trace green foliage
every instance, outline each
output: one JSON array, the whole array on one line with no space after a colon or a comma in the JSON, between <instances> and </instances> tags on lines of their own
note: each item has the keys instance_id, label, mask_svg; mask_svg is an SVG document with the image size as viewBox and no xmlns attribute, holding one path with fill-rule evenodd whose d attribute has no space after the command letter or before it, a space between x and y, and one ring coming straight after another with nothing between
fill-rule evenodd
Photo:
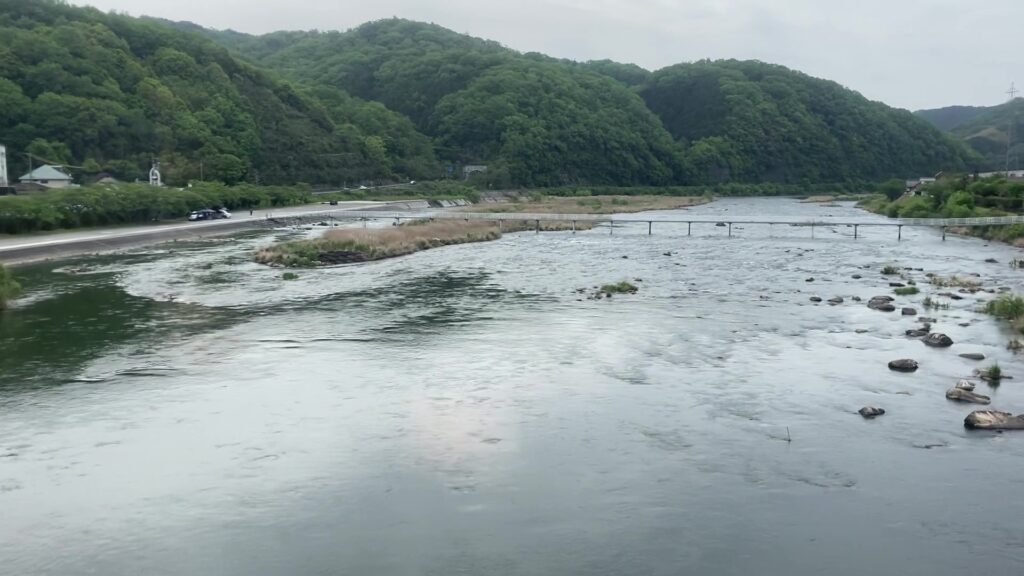
<instances>
[{"instance_id":1,"label":"green foliage","mask_svg":"<svg viewBox=\"0 0 1024 576\"><path fill-rule=\"evenodd\" d=\"M873 102L833 82L818 79L778 66L758 62L729 60L680 64L655 72L651 81L639 89L643 98L677 140L688 142L687 159L698 181L770 181L790 183L896 178L971 168L976 157L966 147L910 113Z\"/></svg>"},{"instance_id":2,"label":"green foliage","mask_svg":"<svg viewBox=\"0 0 1024 576\"><path fill-rule=\"evenodd\" d=\"M55 0L0 0L0 110L0 131L11 154L11 172L28 171L24 150L47 162L83 166L79 177L103 170L125 181L145 177L152 157L161 159L166 183L179 185L201 178L229 183L247 181L274 184L298 182L335 183L401 175L416 178L433 177L440 172L429 141L405 118L377 104L366 103L332 88L295 89L236 59L206 38L158 22L74 7Z\"/></svg>"},{"instance_id":3,"label":"green foliage","mask_svg":"<svg viewBox=\"0 0 1024 576\"><path fill-rule=\"evenodd\" d=\"M19 283L15 281L13 277L7 269L0 263L0 310L5 309L8 302L21 294L21 287Z\"/></svg>"},{"instance_id":4,"label":"green foliage","mask_svg":"<svg viewBox=\"0 0 1024 576\"><path fill-rule=\"evenodd\" d=\"M900 270L898 267L890 265L886 265L881 272L884 275L900 275Z\"/></svg>"},{"instance_id":5,"label":"green foliage","mask_svg":"<svg viewBox=\"0 0 1024 576\"><path fill-rule=\"evenodd\" d=\"M883 183L879 186L877 192L884 195L890 201L894 201L901 197L905 193L906 187L905 182L900 179L890 179Z\"/></svg>"},{"instance_id":6,"label":"green foliage","mask_svg":"<svg viewBox=\"0 0 1024 576\"><path fill-rule=\"evenodd\" d=\"M627 281L622 281L617 283L601 285L599 292L606 294L634 294L638 292L639 288L633 284Z\"/></svg>"},{"instance_id":7,"label":"green foliage","mask_svg":"<svg viewBox=\"0 0 1024 576\"><path fill-rule=\"evenodd\" d=\"M919 289L915 286L909 286L905 287L901 287L895 288L894 292L896 295L903 296L915 295L919 293Z\"/></svg>"},{"instance_id":8,"label":"green foliage","mask_svg":"<svg viewBox=\"0 0 1024 576\"><path fill-rule=\"evenodd\" d=\"M299 279L299 275L293 272L286 272L282 275L282 279L286 281L292 281L297 280Z\"/></svg>"},{"instance_id":9,"label":"green foliage","mask_svg":"<svg viewBox=\"0 0 1024 576\"><path fill-rule=\"evenodd\" d=\"M985 309L987 313L997 317L1009 320L1016 320L1024 317L1024 297L1014 295L1004 294L986 303Z\"/></svg>"},{"instance_id":10,"label":"green foliage","mask_svg":"<svg viewBox=\"0 0 1024 576\"><path fill-rule=\"evenodd\" d=\"M284 206L308 203L311 199L308 189L297 187L264 187L249 185L228 186L217 183L201 183L187 189L159 188L137 184L124 184L63 189L28 195L0 196L0 233L11 234L60 229L134 223L146 223L158 220L183 218L192 210L208 207L221 206L231 209Z\"/></svg>"},{"instance_id":11,"label":"green foliage","mask_svg":"<svg viewBox=\"0 0 1024 576\"><path fill-rule=\"evenodd\" d=\"M993 380L997 381L1002 379L1002 372L1001 368L998 363L993 363L984 373L990 378L988 379Z\"/></svg>"},{"instance_id":12,"label":"green foliage","mask_svg":"<svg viewBox=\"0 0 1024 576\"><path fill-rule=\"evenodd\" d=\"M978 110L967 114L965 118L950 129L951 134L962 139L983 157L983 161L978 164L977 168L991 170L1004 170L1006 166L1006 158L1007 144L1009 139L1011 158L1024 158L1024 98L1017 98L1011 101L995 106ZM1010 167L1015 170L1023 167L1019 165Z\"/></svg>"}]
</instances>

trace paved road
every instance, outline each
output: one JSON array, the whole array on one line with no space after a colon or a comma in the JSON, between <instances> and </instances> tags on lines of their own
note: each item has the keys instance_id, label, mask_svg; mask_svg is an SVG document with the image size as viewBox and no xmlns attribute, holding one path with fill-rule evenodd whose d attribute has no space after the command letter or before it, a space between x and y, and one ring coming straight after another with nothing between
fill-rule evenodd
<instances>
[{"instance_id":1,"label":"paved road","mask_svg":"<svg viewBox=\"0 0 1024 576\"><path fill-rule=\"evenodd\" d=\"M44 234L18 235L0 235L0 263L8 264L21 263L89 253L95 253L179 239L211 236L254 227L259 221L269 217L291 217L315 214L323 211L356 210L370 208L386 208L390 204L382 202L341 202L336 206L319 204L254 211L251 216L248 211L235 212L231 219L199 222L186 222L53 232Z\"/></svg>"}]
</instances>

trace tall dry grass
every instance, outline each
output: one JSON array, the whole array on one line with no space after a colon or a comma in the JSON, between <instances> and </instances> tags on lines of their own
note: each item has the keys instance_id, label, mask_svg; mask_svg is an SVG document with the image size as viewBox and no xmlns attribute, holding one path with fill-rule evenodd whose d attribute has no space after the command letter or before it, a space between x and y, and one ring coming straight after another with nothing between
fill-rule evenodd
<instances>
[{"instance_id":1,"label":"tall dry grass","mask_svg":"<svg viewBox=\"0 0 1024 576\"><path fill-rule=\"evenodd\" d=\"M423 250L449 245L499 239L501 235L498 225L492 222L466 221L439 221L435 222L415 222L400 226L374 229L340 229L327 231L321 238L288 242L266 248L256 253L255 260L260 263L290 267L309 267L342 261L368 261L400 256Z\"/></svg>"}]
</instances>

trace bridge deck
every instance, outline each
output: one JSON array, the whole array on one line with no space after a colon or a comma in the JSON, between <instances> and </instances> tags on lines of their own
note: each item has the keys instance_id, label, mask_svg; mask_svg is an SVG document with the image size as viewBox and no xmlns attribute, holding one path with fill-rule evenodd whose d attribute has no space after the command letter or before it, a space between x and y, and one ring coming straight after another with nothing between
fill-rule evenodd
<instances>
[{"instance_id":1,"label":"bridge deck","mask_svg":"<svg viewBox=\"0 0 1024 576\"><path fill-rule=\"evenodd\" d=\"M618 223L743 224L786 225L799 226L878 226L901 227L905 226L944 227L963 227L1024 224L1024 216L1012 216L977 218L903 219L888 220L874 219L767 219L748 216L724 216L716 218L682 216L673 214L630 214L608 215L584 214L456 212L450 211L378 211L374 210L352 211L328 211L304 214L304 217L320 217L338 219L395 219L399 220L426 219L516 221L562 221Z\"/></svg>"}]
</instances>

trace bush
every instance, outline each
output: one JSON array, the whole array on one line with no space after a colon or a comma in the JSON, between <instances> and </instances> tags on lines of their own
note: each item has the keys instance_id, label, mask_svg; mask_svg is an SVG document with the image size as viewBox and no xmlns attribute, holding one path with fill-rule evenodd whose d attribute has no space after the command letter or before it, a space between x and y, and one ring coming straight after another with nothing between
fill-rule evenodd
<instances>
[{"instance_id":1,"label":"bush","mask_svg":"<svg viewBox=\"0 0 1024 576\"><path fill-rule=\"evenodd\" d=\"M299 279L299 275L295 273L291 272L286 272L282 275L282 279L286 281L292 281L297 280Z\"/></svg>"},{"instance_id":2,"label":"bush","mask_svg":"<svg viewBox=\"0 0 1024 576\"><path fill-rule=\"evenodd\" d=\"M894 290L895 294L901 296L905 296L914 295L919 293L919 289L915 286L909 286L905 287L899 287Z\"/></svg>"},{"instance_id":3,"label":"bush","mask_svg":"<svg viewBox=\"0 0 1024 576\"><path fill-rule=\"evenodd\" d=\"M881 273L884 275L896 275L900 274L899 268L891 265L888 265L883 268Z\"/></svg>"},{"instance_id":4,"label":"bush","mask_svg":"<svg viewBox=\"0 0 1024 576\"><path fill-rule=\"evenodd\" d=\"M624 281L614 284L606 284L602 286L599 291L606 294L634 294L638 292L638 287L631 283L626 281Z\"/></svg>"},{"instance_id":5,"label":"bush","mask_svg":"<svg viewBox=\"0 0 1024 576\"><path fill-rule=\"evenodd\" d=\"M997 317L1009 320L1015 320L1024 317L1024 298L1014 295L1004 294L991 301L987 302L985 309L987 313Z\"/></svg>"},{"instance_id":6,"label":"bush","mask_svg":"<svg viewBox=\"0 0 1024 576\"><path fill-rule=\"evenodd\" d=\"M15 298L21 294L21 285L17 283L4 266L0 263L0 310L5 309L8 301Z\"/></svg>"}]
</instances>

